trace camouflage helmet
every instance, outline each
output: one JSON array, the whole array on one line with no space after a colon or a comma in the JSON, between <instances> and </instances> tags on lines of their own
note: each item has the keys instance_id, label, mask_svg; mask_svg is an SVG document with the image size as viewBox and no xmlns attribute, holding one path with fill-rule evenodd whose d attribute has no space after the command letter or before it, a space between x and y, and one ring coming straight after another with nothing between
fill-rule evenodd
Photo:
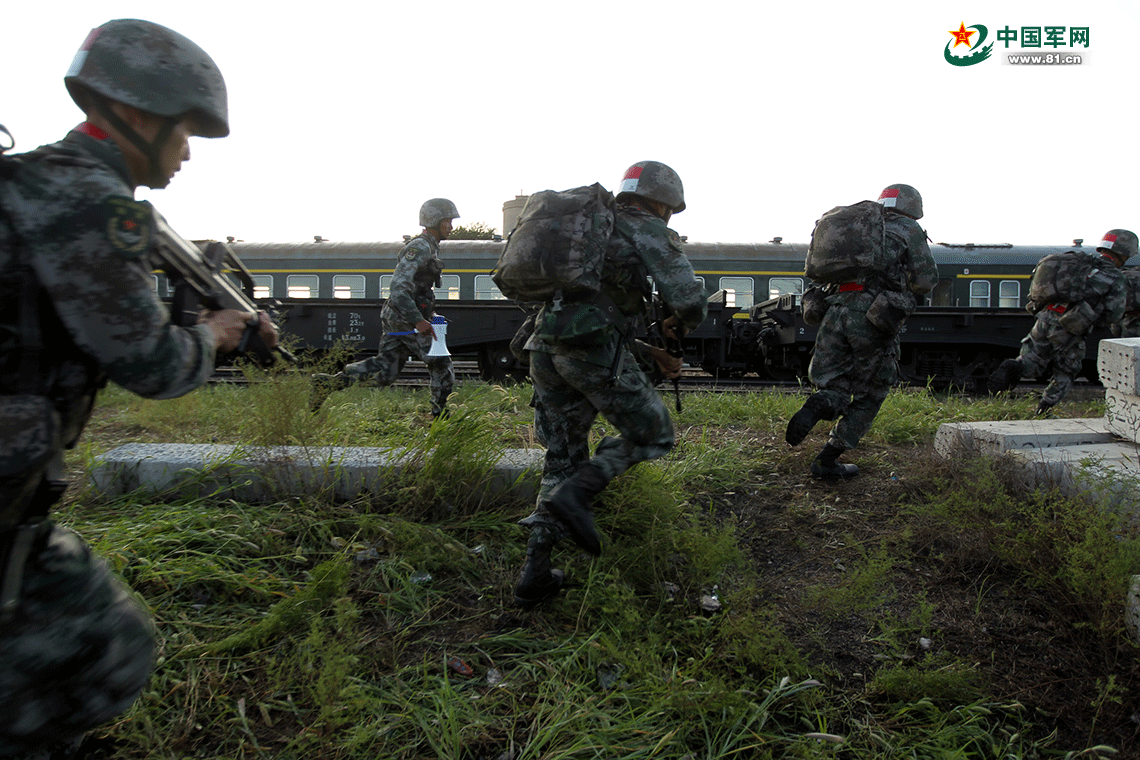
<instances>
[{"instance_id":1,"label":"camouflage helmet","mask_svg":"<svg viewBox=\"0 0 1140 760\"><path fill-rule=\"evenodd\" d=\"M915 220L922 218L923 212L921 194L913 187L906 184L892 184L883 190L878 199L879 203L885 207L893 209L898 212Z\"/></svg>"},{"instance_id":2,"label":"camouflage helmet","mask_svg":"<svg viewBox=\"0 0 1140 760\"><path fill-rule=\"evenodd\" d=\"M92 30L77 53L64 79L71 97L81 108L85 108L84 89L105 97L162 117L175 118L192 112L197 116L196 134L205 137L223 137L229 134L227 92L221 72L211 58L198 45L175 31L151 22L134 19L111 20Z\"/></svg>"},{"instance_id":3,"label":"camouflage helmet","mask_svg":"<svg viewBox=\"0 0 1140 760\"><path fill-rule=\"evenodd\" d=\"M429 229L437 227L443 220L458 218L460 215L454 203L446 198L433 198L423 203L419 212L419 226Z\"/></svg>"},{"instance_id":4,"label":"camouflage helmet","mask_svg":"<svg viewBox=\"0 0 1140 760\"><path fill-rule=\"evenodd\" d=\"M1102 252L1107 252L1124 262L1138 253L1138 239L1136 234L1128 230L1122 229L1113 229L1108 231L1097 245L1096 250Z\"/></svg>"},{"instance_id":5,"label":"camouflage helmet","mask_svg":"<svg viewBox=\"0 0 1140 760\"><path fill-rule=\"evenodd\" d=\"M686 209L681 178L670 166L654 161L641 161L630 166L624 174L617 194L619 198L625 194L635 195L665 204L676 214Z\"/></svg>"}]
</instances>

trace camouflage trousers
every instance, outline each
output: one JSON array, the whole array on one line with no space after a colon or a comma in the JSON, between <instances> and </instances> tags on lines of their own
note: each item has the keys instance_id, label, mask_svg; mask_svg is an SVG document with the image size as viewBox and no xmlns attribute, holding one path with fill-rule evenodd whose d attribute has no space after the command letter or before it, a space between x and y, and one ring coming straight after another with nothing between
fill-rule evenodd
<instances>
[{"instance_id":1,"label":"camouflage trousers","mask_svg":"<svg viewBox=\"0 0 1140 760\"><path fill-rule=\"evenodd\" d=\"M869 430L890 389L898 380L899 339L897 333L886 334L867 321L865 311L839 304L831 304L820 324L809 369L809 380L819 390L840 417L830 434L829 443L844 450L853 449Z\"/></svg>"},{"instance_id":2,"label":"camouflage trousers","mask_svg":"<svg viewBox=\"0 0 1140 760\"><path fill-rule=\"evenodd\" d=\"M395 382L408 359L413 358L424 361L429 369L432 413L437 415L443 411L454 386L455 376L451 356L427 357L432 341L430 333L416 335L397 335L385 334L380 343L377 355L345 366L343 375L357 381L374 374L376 383L383 387Z\"/></svg>"},{"instance_id":3,"label":"camouflage trousers","mask_svg":"<svg viewBox=\"0 0 1140 760\"><path fill-rule=\"evenodd\" d=\"M1072 387L1074 379L1081 371L1086 349L1084 337L1068 331L1059 323L1060 315L1048 309L1044 309L1038 313L1029 334L1023 339L1018 359L1022 367L1022 378L1037 379L1043 377L1052 363L1053 376L1042 395L1042 403L1052 406L1060 402Z\"/></svg>"},{"instance_id":4,"label":"camouflage trousers","mask_svg":"<svg viewBox=\"0 0 1140 760\"><path fill-rule=\"evenodd\" d=\"M25 565L19 605L12 621L0 626L0 757L46 758L59 748L78 744L86 731L124 712L142 691L153 668L155 634L147 612L125 586L76 534L46 522Z\"/></svg>"},{"instance_id":5,"label":"camouflage trousers","mask_svg":"<svg viewBox=\"0 0 1140 760\"><path fill-rule=\"evenodd\" d=\"M668 411L656 390L628 351L622 348L625 354L621 371L614 383L610 383L609 356L599 356L606 366L563 355L530 351L530 373L535 389L535 435L547 448L538 501L540 505L555 487L570 477L586 462L595 464L608 482L639 462L660 458L669 452L674 444L674 431ZM599 413L618 430L620 436L606 436L600 441L592 458L589 452L589 432ZM542 523L548 519L541 506L534 516Z\"/></svg>"}]
</instances>

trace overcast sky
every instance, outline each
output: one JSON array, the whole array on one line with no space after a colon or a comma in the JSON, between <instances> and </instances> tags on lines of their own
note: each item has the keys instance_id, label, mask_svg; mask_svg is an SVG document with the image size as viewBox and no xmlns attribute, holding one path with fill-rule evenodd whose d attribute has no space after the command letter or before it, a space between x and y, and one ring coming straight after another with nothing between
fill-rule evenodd
<instances>
[{"instance_id":1,"label":"overcast sky","mask_svg":"<svg viewBox=\"0 0 1140 760\"><path fill-rule=\"evenodd\" d=\"M688 209L670 224L694 242L808 241L815 219L832 206L875 197L886 184L905 181L921 190L927 211L923 223L934 242L1066 244L1073 238L1098 239L1109 227L1140 229L1136 113L1140 2L765 2L581 0L572 4L506 0L274 4L242 0L57 2L9 1L2 12L0 115L23 151L59 139L81 119L61 80L88 30L111 18L140 17L174 28L200 44L216 61L228 82L232 134L221 140L192 139L192 158L166 191L141 190L185 237L277 242L310 240L315 235L338 241L395 240L414 233L421 201L441 195L456 202L464 223L482 222L502 231L502 203L519 194L599 182L613 190L627 165L647 158L671 164L684 180ZM1063 27L1064 46L1028 52L1066 54L1071 28L1088 28L1088 46L1077 44L1080 65L1010 65L1002 59L1021 50L1021 36L1006 49L996 33L1006 29ZM994 44L989 60L970 66L950 65L943 56L961 25Z\"/></svg>"}]
</instances>

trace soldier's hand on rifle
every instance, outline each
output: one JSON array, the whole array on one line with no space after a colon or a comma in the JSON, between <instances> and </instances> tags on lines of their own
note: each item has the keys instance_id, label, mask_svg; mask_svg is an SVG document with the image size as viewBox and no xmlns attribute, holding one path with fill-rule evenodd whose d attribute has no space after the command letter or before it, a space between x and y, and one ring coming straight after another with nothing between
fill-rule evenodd
<instances>
[{"instance_id":1,"label":"soldier's hand on rifle","mask_svg":"<svg viewBox=\"0 0 1140 760\"><path fill-rule=\"evenodd\" d=\"M676 316L670 316L661 322L661 331L665 338L675 341L679 340L684 334L684 327L680 322Z\"/></svg>"},{"instance_id":2,"label":"soldier's hand on rifle","mask_svg":"<svg viewBox=\"0 0 1140 760\"><path fill-rule=\"evenodd\" d=\"M651 356L658 365L664 375L668 379L675 379L680 377L683 367L683 357L676 357L671 355L666 349L655 346L649 346L649 352Z\"/></svg>"},{"instance_id":3,"label":"soldier's hand on rifle","mask_svg":"<svg viewBox=\"0 0 1140 760\"><path fill-rule=\"evenodd\" d=\"M415 330L419 333L424 334L430 334L434 340L436 335L431 322L425 319L421 319L415 326Z\"/></svg>"},{"instance_id":4,"label":"soldier's hand on rifle","mask_svg":"<svg viewBox=\"0 0 1140 760\"><path fill-rule=\"evenodd\" d=\"M259 335L269 348L275 347L278 342L277 329L266 313L261 312L257 315L247 312L230 309L203 312L198 321L210 327L215 339L215 348L218 353L229 353L238 349L242 344L247 327L257 327Z\"/></svg>"}]
</instances>

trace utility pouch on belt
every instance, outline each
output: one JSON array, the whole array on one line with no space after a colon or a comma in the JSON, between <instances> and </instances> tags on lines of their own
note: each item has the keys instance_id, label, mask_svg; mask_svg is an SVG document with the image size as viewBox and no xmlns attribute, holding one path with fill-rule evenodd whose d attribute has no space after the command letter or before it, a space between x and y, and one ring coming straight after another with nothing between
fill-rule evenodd
<instances>
[{"instance_id":1,"label":"utility pouch on belt","mask_svg":"<svg viewBox=\"0 0 1140 760\"><path fill-rule=\"evenodd\" d=\"M1058 320L1058 324L1068 332L1074 335L1081 336L1093 327L1097 318L1097 311L1086 301L1081 301L1068 307Z\"/></svg>"},{"instance_id":2,"label":"utility pouch on belt","mask_svg":"<svg viewBox=\"0 0 1140 760\"><path fill-rule=\"evenodd\" d=\"M893 334L898 332L907 316L911 314L915 307L915 299L910 294L891 291L885 291L878 294L866 312L867 320L875 327L885 333Z\"/></svg>"},{"instance_id":3,"label":"utility pouch on belt","mask_svg":"<svg viewBox=\"0 0 1140 760\"><path fill-rule=\"evenodd\" d=\"M614 322L604 308L594 303L561 304L559 309L548 304L542 311L535 326L535 334L547 343L557 343L569 346L596 346L604 344L614 328Z\"/></svg>"}]
</instances>

